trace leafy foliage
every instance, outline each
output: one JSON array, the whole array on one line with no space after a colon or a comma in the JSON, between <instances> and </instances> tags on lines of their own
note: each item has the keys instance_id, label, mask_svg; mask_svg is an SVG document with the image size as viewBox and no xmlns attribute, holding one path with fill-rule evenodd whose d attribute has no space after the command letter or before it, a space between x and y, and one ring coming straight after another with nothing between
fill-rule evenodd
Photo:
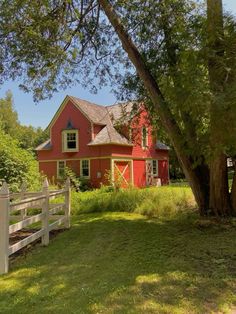
<instances>
[{"instance_id":1,"label":"leafy foliage","mask_svg":"<svg viewBox=\"0 0 236 314\"><path fill-rule=\"evenodd\" d=\"M25 181L30 189L36 190L41 187L41 177L38 170L38 165L32 154L21 148L20 147L18 142L0 130L0 135L1 139L0 144L0 181L5 180L10 186L11 190L18 190L22 182Z\"/></svg>"},{"instance_id":2,"label":"leafy foliage","mask_svg":"<svg viewBox=\"0 0 236 314\"><path fill-rule=\"evenodd\" d=\"M9 90L6 94L5 98L0 99L0 127L6 134L10 135L14 139L18 140L20 147L31 151L32 152L37 146L48 138L48 134L39 127L35 128L31 126L27 126L21 125L18 119L18 115L14 108L14 102L12 93Z\"/></svg>"},{"instance_id":3,"label":"leafy foliage","mask_svg":"<svg viewBox=\"0 0 236 314\"><path fill-rule=\"evenodd\" d=\"M22 126L19 121L17 113L14 108L13 97L10 91L7 93L5 98L0 99L0 134L1 138L0 149L0 181L5 180L10 186L11 190L18 190L22 182L26 181L29 189L36 189L40 188L41 182L41 177L39 173L37 160L35 160L33 150L47 135L41 128L34 128L31 126Z\"/></svg>"},{"instance_id":4,"label":"leafy foliage","mask_svg":"<svg viewBox=\"0 0 236 314\"><path fill-rule=\"evenodd\" d=\"M57 2L45 1L41 4L37 1L27 1L23 3L3 1L0 8L2 13L0 17L1 21L0 36L4 53L2 55L2 77L24 75L25 83L23 87L26 91L33 88L36 100L47 97L60 88L72 84L74 80L95 89L96 83L105 84L110 78L113 82L120 83L122 88L119 94L121 98L138 99L145 98L151 112L153 107L142 81L137 77L129 60L122 52L121 46L104 15L97 1L82 1L70 1ZM201 6L195 1L180 0L176 1L169 0L159 1L150 0L148 1L114 1L113 4L120 16L123 26L132 34L132 38L141 51L142 56L155 79L158 83L162 93L183 135L181 144L187 155L191 155L195 166L210 155L209 139L210 133L210 104L213 96L210 91L207 65L210 52L207 46L205 8ZM215 119L221 119L223 126L215 136L223 138L221 145L224 150L232 154L236 153L235 142L235 132L230 131L234 126L236 112L234 102L235 81L234 77L235 67L235 25L233 17L226 15L224 41L225 56L219 64L219 71L226 72L225 92L217 95L216 107L221 108L217 112ZM119 66L123 71L118 71ZM9 57L12 61L8 62Z\"/></svg>"}]
</instances>

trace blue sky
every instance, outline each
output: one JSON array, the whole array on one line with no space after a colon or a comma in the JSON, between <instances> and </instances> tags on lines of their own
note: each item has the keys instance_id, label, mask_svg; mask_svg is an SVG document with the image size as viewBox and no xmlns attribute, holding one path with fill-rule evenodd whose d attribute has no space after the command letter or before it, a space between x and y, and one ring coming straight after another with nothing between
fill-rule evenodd
<instances>
[{"instance_id":1,"label":"blue sky","mask_svg":"<svg viewBox=\"0 0 236 314\"><path fill-rule=\"evenodd\" d=\"M83 89L81 86L77 85L62 91L56 94L49 100L45 100L35 104L33 100L32 94L27 94L21 91L18 87L19 82L5 82L0 88L0 98L4 97L7 90L11 90L13 94L14 100L14 105L19 117L20 122L25 125L32 125L36 127L40 126L44 128L47 126L54 114L66 95L71 95L94 102L100 104L106 105L115 103L116 99L112 93L111 93L109 88L104 88L95 95L91 94L88 90ZM236 14L236 0L223 0L224 5L225 9L232 12Z\"/></svg>"}]
</instances>

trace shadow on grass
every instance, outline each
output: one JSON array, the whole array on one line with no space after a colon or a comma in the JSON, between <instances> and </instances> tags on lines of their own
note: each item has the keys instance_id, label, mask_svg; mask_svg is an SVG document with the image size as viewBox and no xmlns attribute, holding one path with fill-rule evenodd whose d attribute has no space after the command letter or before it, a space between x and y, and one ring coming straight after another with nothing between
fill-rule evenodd
<instances>
[{"instance_id":1,"label":"shadow on grass","mask_svg":"<svg viewBox=\"0 0 236 314\"><path fill-rule=\"evenodd\" d=\"M71 230L59 235L47 248L39 247L25 258L12 265L12 270L8 275L0 277L0 313L133 313L215 313L220 311L225 312L236 300L236 269L235 228L226 229L214 228L200 230L194 224L192 218L177 219L168 221L160 221L133 214L115 213L81 215L75 221Z\"/></svg>"}]
</instances>

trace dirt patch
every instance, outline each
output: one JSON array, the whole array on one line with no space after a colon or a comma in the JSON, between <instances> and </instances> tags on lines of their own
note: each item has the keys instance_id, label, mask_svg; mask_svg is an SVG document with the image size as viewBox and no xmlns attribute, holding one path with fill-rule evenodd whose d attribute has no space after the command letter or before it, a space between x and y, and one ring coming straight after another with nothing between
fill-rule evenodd
<instances>
[{"instance_id":1,"label":"dirt patch","mask_svg":"<svg viewBox=\"0 0 236 314\"><path fill-rule=\"evenodd\" d=\"M12 245L28 237L38 231L40 230L38 229L22 229L22 230L15 232L11 234L9 240L9 244ZM13 254L9 257L10 261L14 260L15 259L20 256L24 256L30 251L38 244L41 243L41 238L39 238ZM66 230L67 229L56 229L58 230L54 230L50 231L50 240L54 238L60 233Z\"/></svg>"}]
</instances>

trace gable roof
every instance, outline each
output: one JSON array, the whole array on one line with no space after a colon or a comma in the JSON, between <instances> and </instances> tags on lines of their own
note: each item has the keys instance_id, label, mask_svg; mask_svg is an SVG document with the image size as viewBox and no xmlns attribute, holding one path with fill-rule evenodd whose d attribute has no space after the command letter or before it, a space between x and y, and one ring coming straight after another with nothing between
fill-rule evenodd
<instances>
[{"instance_id":1,"label":"gable roof","mask_svg":"<svg viewBox=\"0 0 236 314\"><path fill-rule=\"evenodd\" d=\"M72 96L68 96L77 107L78 108L87 116L90 121L96 124L106 125L108 122L109 118L109 114L105 106L95 104L88 101L83 100Z\"/></svg>"},{"instance_id":2,"label":"gable roof","mask_svg":"<svg viewBox=\"0 0 236 314\"><path fill-rule=\"evenodd\" d=\"M122 103L118 103L110 106L104 106L100 105L84 100L80 99L76 97L67 95L57 111L54 116L47 128L51 128L64 108L68 102L70 100L77 109L92 123L104 126L101 130L95 137L88 145L90 146L105 145L113 144L118 145L133 146L126 137L122 135L115 129L114 125L120 120L120 122L125 124L128 123L137 112L137 110L133 110L135 104L131 102ZM47 141L38 146L35 150L49 150L52 148L50 140ZM163 146L157 145L157 149L166 149L165 145Z\"/></svg>"},{"instance_id":3,"label":"gable roof","mask_svg":"<svg viewBox=\"0 0 236 314\"><path fill-rule=\"evenodd\" d=\"M132 109L132 103L117 104L110 106L104 106L100 105L81 99L71 96L67 95L55 114L48 126L47 129L51 128L64 108L68 102L70 100L90 122L96 124L104 126L104 128L98 133L93 141L89 143L90 146L110 144L125 145L132 146L126 138L116 131L112 123L123 117L126 111L128 115L124 119L128 121L130 117L130 113ZM52 148L45 148L45 142L36 148L36 150L43 150ZM50 142L48 139L48 146Z\"/></svg>"},{"instance_id":4,"label":"gable roof","mask_svg":"<svg viewBox=\"0 0 236 314\"><path fill-rule=\"evenodd\" d=\"M111 121L112 120L118 120L122 119L122 121L127 122L132 116L132 112L134 104L132 102L128 102L126 103L119 103L109 106L106 107L109 113Z\"/></svg>"},{"instance_id":5,"label":"gable roof","mask_svg":"<svg viewBox=\"0 0 236 314\"><path fill-rule=\"evenodd\" d=\"M110 122L96 135L95 139L88 144L89 146L106 145L111 144L115 144L129 146L134 146L128 140L128 139L116 131L116 130Z\"/></svg>"},{"instance_id":6,"label":"gable roof","mask_svg":"<svg viewBox=\"0 0 236 314\"><path fill-rule=\"evenodd\" d=\"M69 100L71 101L76 108L80 110L83 115L91 122L96 124L105 125L106 125L108 117L108 113L106 109L106 107L92 103L88 101L84 100L71 96L67 95L63 101L49 124L46 129L50 129L53 125L65 107Z\"/></svg>"}]
</instances>

